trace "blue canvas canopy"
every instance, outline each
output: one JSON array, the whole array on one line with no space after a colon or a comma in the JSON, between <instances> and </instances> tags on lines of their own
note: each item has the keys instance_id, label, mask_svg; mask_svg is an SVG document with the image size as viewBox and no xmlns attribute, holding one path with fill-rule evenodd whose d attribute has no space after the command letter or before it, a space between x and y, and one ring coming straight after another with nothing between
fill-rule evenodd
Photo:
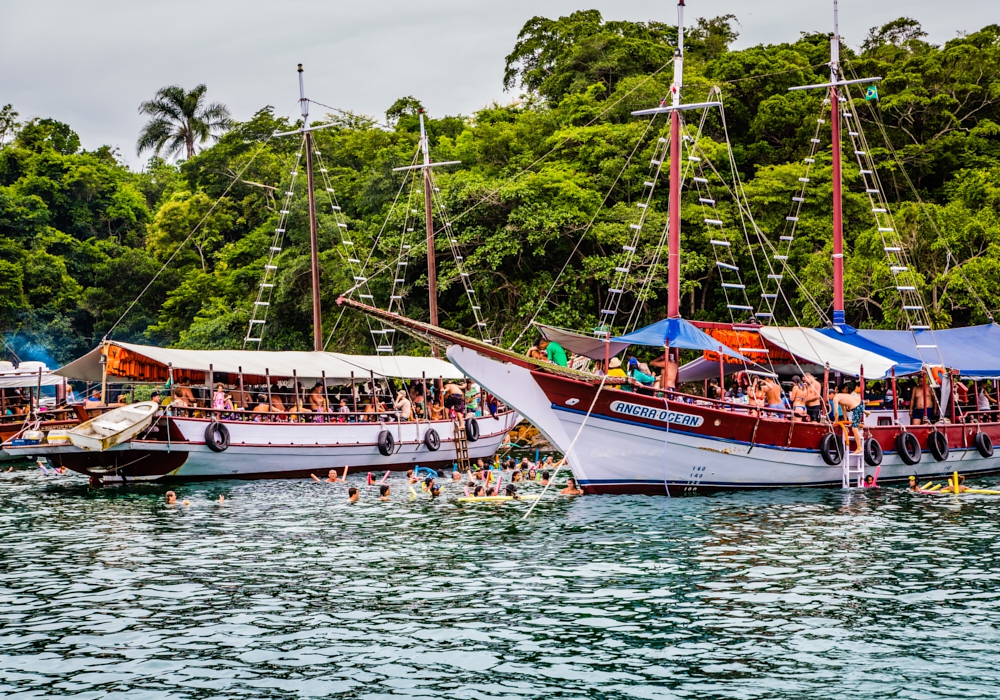
<instances>
[{"instance_id":1,"label":"blue canvas canopy","mask_svg":"<svg viewBox=\"0 0 1000 700\"><path fill-rule=\"evenodd\" d=\"M925 331L858 330L852 338L860 337L867 341L872 342L906 356L919 365L922 358L928 365L941 364L950 369L956 369L966 378L993 379L1000 378L1000 324L988 324L970 327Z\"/></svg>"},{"instance_id":2,"label":"blue canvas canopy","mask_svg":"<svg viewBox=\"0 0 1000 700\"><path fill-rule=\"evenodd\" d=\"M636 330L631 333L613 338L611 342L617 342L663 348L667 344L672 348L708 351L724 354L752 364L752 362L683 319L677 318L663 320Z\"/></svg>"},{"instance_id":3,"label":"blue canvas canopy","mask_svg":"<svg viewBox=\"0 0 1000 700\"><path fill-rule=\"evenodd\" d=\"M879 356L889 363L896 376L904 376L921 372L922 364L919 358L872 340L865 336L866 331L860 331L848 325L842 325L835 328L816 329L819 333L829 338L842 342L859 350ZM881 372L872 372L873 367L869 366L866 375L870 378L883 378L889 375L888 370Z\"/></svg>"}]
</instances>

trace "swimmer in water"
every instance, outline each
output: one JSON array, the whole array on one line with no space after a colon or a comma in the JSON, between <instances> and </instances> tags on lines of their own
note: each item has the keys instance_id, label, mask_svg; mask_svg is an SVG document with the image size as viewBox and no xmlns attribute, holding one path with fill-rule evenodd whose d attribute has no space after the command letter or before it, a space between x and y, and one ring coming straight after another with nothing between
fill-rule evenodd
<instances>
[{"instance_id":1,"label":"swimmer in water","mask_svg":"<svg viewBox=\"0 0 1000 700\"><path fill-rule=\"evenodd\" d=\"M432 499L436 498L440 496L440 487L435 484L430 487L430 498Z\"/></svg>"},{"instance_id":2,"label":"swimmer in water","mask_svg":"<svg viewBox=\"0 0 1000 700\"><path fill-rule=\"evenodd\" d=\"M541 473L540 485L545 486L549 485L549 480L550 476L549 472L546 470Z\"/></svg>"},{"instance_id":3,"label":"swimmer in water","mask_svg":"<svg viewBox=\"0 0 1000 700\"><path fill-rule=\"evenodd\" d=\"M429 491L434 488L435 484L434 481L434 477L428 476L424 481L423 485L424 489Z\"/></svg>"},{"instance_id":4,"label":"swimmer in water","mask_svg":"<svg viewBox=\"0 0 1000 700\"><path fill-rule=\"evenodd\" d=\"M516 487L512 484L508 484L505 488L505 495L515 500L519 500L520 496L517 494Z\"/></svg>"},{"instance_id":5,"label":"swimmer in water","mask_svg":"<svg viewBox=\"0 0 1000 700\"><path fill-rule=\"evenodd\" d=\"M874 479L872 475L867 475L864 480L864 488L874 488Z\"/></svg>"},{"instance_id":6,"label":"swimmer in water","mask_svg":"<svg viewBox=\"0 0 1000 700\"><path fill-rule=\"evenodd\" d=\"M414 471L412 470L407 470L408 483L412 484L419 481L419 477L415 476Z\"/></svg>"},{"instance_id":7,"label":"swimmer in water","mask_svg":"<svg viewBox=\"0 0 1000 700\"><path fill-rule=\"evenodd\" d=\"M218 501L219 505L224 504L225 500L224 495L220 494Z\"/></svg>"},{"instance_id":8,"label":"swimmer in water","mask_svg":"<svg viewBox=\"0 0 1000 700\"><path fill-rule=\"evenodd\" d=\"M458 470L453 470L452 475L452 480L455 481L460 481L462 478L462 476Z\"/></svg>"},{"instance_id":9,"label":"swimmer in water","mask_svg":"<svg viewBox=\"0 0 1000 700\"><path fill-rule=\"evenodd\" d=\"M176 503L176 494L172 491L168 491L165 495L165 500L167 504L171 505Z\"/></svg>"},{"instance_id":10,"label":"swimmer in water","mask_svg":"<svg viewBox=\"0 0 1000 700\"><path fill-rule=\"evenodd\" d=\"M490 497L494 497L497 495L497 491L495 487L490 487L486 492L485 496Z\"/></svg>"},{"instance_id":11,"label":"swimmer in water","mask_svg":"<svg viewBox=\"0 0 1000 700\"><path fill-rule=\"evenodd\" d=\"M473 494L474 497L484 497L486 494L485 488L481 484L475 487Z\"/></svg>"},{"instance_id":12,"label":"swimmer in water","mask_svg":"<svg viewBox=\"0 0 1000 700\"><path fill-rule=\"evenodd\" d=\"M574 496L583 495L584 492L577 486L576 481L572 476L567 479L567 486L559 491L563 495Z\"/></svg>"},{"instance_id":13,"label":"swimmer in water","mask_svg":"<svg viewBox=\"0 0 1000 700\"><path fill-rule=\"evenodd\" d=\"M919 486L917 482L917 479L915 475L909 475L909 483L908 490L913 491L920 491Z\"/></svg>"},{"instance_id":14,"label":"swimmer in water","mask_svg":"<svg viewBox=\"0 0 1000 700\"><path fill-rule=\"evenodd\" d=\"M387 484L383 484L380 486L379 497L379 501L390 501L390 486Z\"/></svg>"},{"instance_id":15,"label":"swimmer in water","mask_svg":"<svg viewBox=\"0 0 1000 700\"><path fill-rule=\"evenodd\" d=\"M350 487L348 493L348 502L357 502L359 498L359 493L357 487Z\"/></svg>"}]
</instances>

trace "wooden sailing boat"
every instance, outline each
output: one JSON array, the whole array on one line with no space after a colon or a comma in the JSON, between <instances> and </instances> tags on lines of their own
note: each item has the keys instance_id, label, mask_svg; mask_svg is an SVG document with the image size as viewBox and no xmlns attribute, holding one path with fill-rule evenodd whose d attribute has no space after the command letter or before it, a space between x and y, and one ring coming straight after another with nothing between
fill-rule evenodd
<instances>
[{"instance_id":1,"label":"wooden sailing boat","mask_svg":"<svg viewBox=\"0 0 1000 700\"><path fill-rule=\"evenodd\" d=\"M784 408L752 410L717 399L678 393L623 391L600 377L544 363L421 323L389 315L345 298L341 302L446 349L449 360L520 412L566 455L580 486L588 493L676 493L701 490L792 486L861 485L864 477L879 468L881 482L936 475L950 470L953 462L961 461L963 474L987 474L1000 470L1000 456L994 456L993 445L1000 441L1000 427L993 412L971 412L959 423L952 403L951 422L915 425L898 412L895 391L893 409L864 427L863 454L850 456L846 430L827 421L799 422ZM843 287L843 231L840 204L841 161L839 88L853 82L840 77L839 38L835 29L831 44L831 82L804 88L829 89L833 112L834 212L834 328L827 333L810 329L774 329L767 335L729 324L728 328L758 336L755 352L767 352L769 347L791 348L802 361L864 378L864 368L880 368L875 377L886 377L912 358L873 342L866 345L837 338L845 334ZM745 348L726 348L704 334L700 337L679 317L681 144L680 113L685 109L717 107L717 103L684 104L681 100L683 56L683 0L678 5L679 38L669 103L634 114L666 113L670 120L668 304L666 320L614 340L660 346L668 354L680 347L706 350L713 341L719 352L737 356ZM913 323L910 328L919 357L910 371L919 371L929 363L918 352L938 345L918 339L930 326ZM901 247L887 242L886 253L900 256ZM910 312L919 313L920 303L903 301ZM903 295L913 292L912 286L901 282L898 288ZM907 267L897 262L892 271L904 275ZM1000 358L992 357L993 370L1000 374Z\"/></svg>"},{"instance_id":2,"label":"wooden sailing boat","mask_svg":"<svg viewBox=\"0 0 1000 700\"><path fill-rule=\"evenodd\" d=\"M423 396L429 396L428 382L463 379L460 371L442 359L385 355L361 356L323 351L312 132L331 125L310 126L301 64L298 69L303 126L286 134L302 138L306 164L312 280L313 352L271 352L260 350L180 350L106 341L98 348L58 371L65 376L102 383L106 397L108 380L169 383L175 390L174 400L154 421L150 403L116 409L87 423L71 434L72 444L43 444L30 447L5 446L13 452L46 456L50 462L77 472L106 479L132 480L308 477L311 473L345 467L364 470L406 470L414 467L449 468L466 459L491 458L506 435L521 418L506 405L479 419L404 420L391 401L401 382L421 385ZM270 304L261 295L271 289L275 245L271 249L245 343L260 346L265 319L255 314ZM428 193L426 210L432 310L436 308L433 268L433 224ZM217 404L211 396L218 381L240 397L233 405ZM187 387L188 399L176 389L182 379L204 388L205 396L191 403L192 389ZM246 398L253 387L266 398L264 411L250 411ZM298 386L302 381L315 384L311 408ZM279 404L271 389L280 381L287 403ZM424 171L437 164L429 163L424 136Z\"/></svg>"}]
</instances>

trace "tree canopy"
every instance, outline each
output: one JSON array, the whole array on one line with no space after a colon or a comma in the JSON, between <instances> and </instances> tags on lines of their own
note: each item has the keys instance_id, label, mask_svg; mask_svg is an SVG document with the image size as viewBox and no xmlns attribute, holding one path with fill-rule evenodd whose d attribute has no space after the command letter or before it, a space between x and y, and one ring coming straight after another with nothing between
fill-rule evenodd
<instances>
[{"instance_id":1,"label":"tree canopy","mask_svg":"<svg viewBox=\"0 0 1000 700\"><path fill-rule=\"evenodd\" d=\"M145 129L139 143L187 156L177 165L155 155L139 173L126 168L109 147L87 152L70 126L51 119L21 121L11 105L0 112L0 330L17 351L61 363L93 347L115 324L113 338L187 347L241 347L282 210L288 211L262 347L269 349L311 348L308 224L300 159L298 139L269 137L295 127L266 107L221 133L216 142L196 152L205 130L169 121L191 95L178 88L164 104L163 131ZM657 104L668 92L676 31L665 24L607 21L592 9L556 19L530 18L507 59L504 86L520 95L509 104L492 104L469 116L425 115L435 160L462 164L434 172L441 324L473 333L476 320L462 280L474 286L489 336L507 345L532 319L583 330L595 327L630 238L665 122L633 118L630 111ZM874 29L841 57L848 77L883 76L879 101L863 103L863 86L850 88L922 293L935 324L960 325L986 321L1000 305L1000 26L990 25L938 45L928 42L918 22L903 18ZM386 108L387 123L347 112L328 115L315 135L324 325L338 350L373 352L366 320L336 308L336 296L354 285L360 259L376 304L397 294L404 314L427 317L422 195L404 170L417 154L419 98L407 95ZM777 245L823 109L823 94L787 89L827 79L828 35L807 33L790 42L731 50L737 20L722 17L700 21L687 35L685 99L697 102L719 87L727 119L707 118L700 143L721 172L730 168L724 145L727 135L746 199L763 236ZM777 322L820 323L831 302L831 158L828 132L817 153L788 261L798 278L781 283L792 308L781 308ZM901 322L896 292L857 169L849 160L845 170L847 321L865 327L897 327ZM731 320L697 195L682 203L683 314L694 319ZM655 257L665 220L666 186L655 191L627 286L632 301L649 275L641 321L662 318L666 297L665 258ZM734 258L747 270L768 251L754 240L733 245ZM734 232L742 214L719 185L718 214ZM200 85L195 115L210 125ZM699 115L689 113L685 133L697 136ZM416 342L397 337L400 352L419 350ZM763 293L756 280L746 280L748 296Z\"/></svg>"}]
</instances>

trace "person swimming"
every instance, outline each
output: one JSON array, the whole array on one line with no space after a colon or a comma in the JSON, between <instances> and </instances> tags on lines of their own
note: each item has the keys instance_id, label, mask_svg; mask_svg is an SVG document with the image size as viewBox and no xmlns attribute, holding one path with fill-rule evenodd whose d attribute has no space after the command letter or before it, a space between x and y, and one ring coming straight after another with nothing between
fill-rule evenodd
<instances>
[{"instance_id":1,"label":"person swimming","mask_svg":"<svg viewBox=\"0 0 1000 700\"><path fill-rule=\"evenodd\" d=\"M165 500L168 505L176 504L176 494L172 491L168 491L165 495Z\"/></svg>"},{"instance_id":2,"label":"person swimming","mask_svg":"<svg viewBox=\"0 0 1000 700\"><path fill-rule=\"evenodd\" d=\"M379 497L378 497L380 501L390 501L390 486L387 484L381 484L379 491Z\"/></svg>"},{"instance_id":3,"label":"person swimming","mask_svg":"<svg viewBox=\"0 0 1000 700\"><path fill-rule=\"evenodd\" d=\"M541 477L539 483L543 486L547 486L549 483L550 473L546 470L541 472Z\"/></svg>"},{"instance_id":4,"label":"person swimming","mask_svg":"<svg viewBox=\"0 0 1000 700\"><path fill-rule=\"evenodd\" d=\"M505 495L515 500L519 500L520 496L517 494L516 487L512 484L507 484L505 488Z\"/></svg>"},{"instance_id":5,"label":"person swimming","mask_svg":"<svg viewBox=\"0 0 1000 700\"><path fill-rule=\"evenodd\" d=\"M414 470L407 470L408 483L412 484L417 482L421 479L414 474Z\"/></svg>"},{"instance_id":6,"label":"person swimming","mask_svg":"<svg viewBox=\"0 0 1000 700\"><path fill-rule=\"evenodd\" d=\"M430 499L438 498L440 495L440 487L433 483L430 487Z\"/></svg>"},{"instance_id":7,"label":"person swimming","mask_svg":"<svg viewBox=\"0 0 1000 700\"><path fill-rule=\"evenodd\" d=\"M872 475L867 475L864 479L864 488L874 488L874 479Z\"/></svg>"},{"instance_id":8,"label":"person swimming","mask_svg":"<svg viewBox=\"0 0 1000 700\"><path fill-rule=\"evenodd\" d=\"M473 496L476 497L486 497L486 491L483 485L478 485L474 487Z\"/></svg>"},{"instance_id":9,"label":"person swimming","mask_svg":"<svg viewBox=\"0 0 1000 700\"><path fill-rule=\"evenodd\" d=\"M359 493L357 487L350 487L348 491L348 502L357 502L359 499Z\"/></svg>"},{"instance_id":10,"label":"person swimming","mask_svg":"<svg viewBox=\"0 0 1000 700\"><path fill-rule=\"evenodd\" d=\"M913 491L919 491L920 489L915 475L909 475L909 481L908 490Z\"/></svg>"},{"instance_id":11,"label":"person swimming","mask_svg":"<svg viewBox=\"0 0 1000 700\"><path fill-rule=\"evenodd\" d=\"M567 486L560 490L559 494L572 496L583 495L584 492L577 486L575 478L569 477L567 480Z\"/></svg>"}]
</instances>

